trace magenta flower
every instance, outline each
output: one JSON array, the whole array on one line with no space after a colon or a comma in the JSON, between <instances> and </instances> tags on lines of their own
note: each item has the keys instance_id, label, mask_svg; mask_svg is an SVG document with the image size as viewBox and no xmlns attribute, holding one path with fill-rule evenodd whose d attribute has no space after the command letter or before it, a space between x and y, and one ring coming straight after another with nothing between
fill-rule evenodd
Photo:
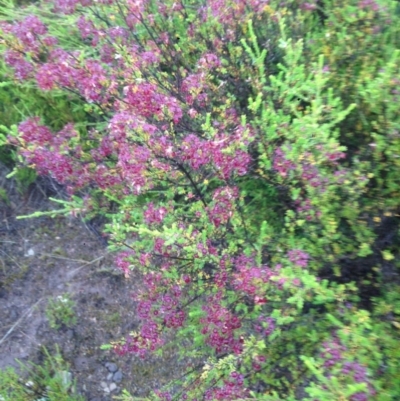
<instances>
[{"instance_id":1,"label":"magenta flower","mask_svg":"<svg viewBox=\"0 0 400 401\"><path fill-rule=\"evenodd\" d=\"M288 257L291 262L298 266L303 268L307 267L310 257L306 252L299 250L295 249L297 250L292 250L288 252Z\"/></svg>"}]
</instances>

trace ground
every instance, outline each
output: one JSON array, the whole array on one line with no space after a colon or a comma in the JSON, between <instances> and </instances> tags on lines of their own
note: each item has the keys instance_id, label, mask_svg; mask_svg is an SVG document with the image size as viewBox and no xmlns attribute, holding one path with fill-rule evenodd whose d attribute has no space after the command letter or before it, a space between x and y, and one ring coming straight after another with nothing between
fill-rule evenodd
<instances>
[{"instance_id":1,"label":"ground","mask_svg":"<svg viewBox=\"0 0 400 401\"><path fill-rule=\"evenodd\" d=\"M113 258L99 234L99 228L72 217L45 217L17 220L15 216L31 214L35 211L52 209L56 206L47 197L60 195L62 189L49 180L40 179L28 187L19 188L17 182L6 178L9 171L4 165L0 165L0 353L0 370L10 366L19 367L17 360L25 363L31 361L40 364L43 345L53 354L57 344L64 359L70 366L69 371L77 382L77 390L87 401L108 401L124 387L137 396L145 396L149 390L170 379L181 370L172 346L163 359L141 360L131 356L120 357L111 351L102 350L100 346L119 339L138 326L138 321L135 317L135 306L132 296L140 285L140 277L133 276L128 280L114 267ZM58 329L51 328L46 313L49 301L68 293L75 304L74 311L78 322L71 327L62 326Z\"/></svg>"}]
</instances>

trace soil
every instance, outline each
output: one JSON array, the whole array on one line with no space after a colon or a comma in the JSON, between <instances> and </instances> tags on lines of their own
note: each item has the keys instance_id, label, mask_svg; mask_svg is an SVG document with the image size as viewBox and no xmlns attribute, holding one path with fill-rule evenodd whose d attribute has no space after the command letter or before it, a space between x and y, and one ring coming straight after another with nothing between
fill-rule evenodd
<instances>
[{"instance_id":1,"label":"soil","mask_svg":"<svg viewBox=\"0 0 400 401\"><path fill-rule=\"evenodd\" d=\"M48 199L48 195L63 197L62 189L50 180L40 179L26 188L5 177L10 172L4 165L0 165L0 356L0 369L19 366L18 361L40 363L42 345L54 354L57 344L65 361L69 364L73 379L77 380L77 391L88 401L109 401L124 388L137 397L143 397L151 390L171 379L180 372L173 348L160 359L154 358L143 360L130 356L119 357L112 350L104 351L99 347L121 338L137 327L138 321L135 317L135 306L132 296L140 285L140 277L131 276L128 281L122 273L113 266L113 255L108 252L104 239L99 235L101 228L71 217L45 217L17 220L16 216L27 215L39 210L52 210L56 204ZM72 327L51 328L46 315L49 300L67 293L75 303L74 309L78 322ZM105 365L110 362L114 362L122 374L122 381L117 383L117 388L110 393L104 391L105 384L111 384L110 372Z\"/></svg>"}]
</instances>

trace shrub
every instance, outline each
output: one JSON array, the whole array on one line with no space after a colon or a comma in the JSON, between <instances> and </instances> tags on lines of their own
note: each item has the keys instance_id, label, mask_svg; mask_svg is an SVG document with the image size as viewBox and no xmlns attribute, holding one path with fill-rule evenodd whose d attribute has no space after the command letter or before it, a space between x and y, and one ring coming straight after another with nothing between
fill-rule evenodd
<instances>
[{"instance_id":1,"label":"shrub","mask_svg":"<svg viewBox=\"0 0 400 401\"><path fill-rule=\"evenodd\" d=\"M126 1L56 1L27 9L30 13L18 22L3 24L6 61L21 82L34 82L43 92L66 91L87 104L94 125L84 136L71 124L52 130L36 117L20 123L18 135L10 140L24 160L40 174L49 174L66 186L72 197L68 208L74 213L107 213L109 220L107 231L119 266L128 278L133 270L143 275L143 289L137 296L137 313L143 322L140 329L114 345L118 354L133 353L141 357L162 349L165 331L175 330L177 347L184 358L203 361L196 367L190 365L183 379L153 393L155 399L232 400L248 398L293 400L306 388L302 399L387 400L400 394L394 369L399 357L393 347L399 336L394 313L377 314L376 305L397 273L398 225L399 110L396 106L400 60L399 45L399 10L396 2L388 0L323 2L238 0Z\"/></svg>"},{"instance_id":2,"label":"shrub","mask_svg":"<svg viewBox=\"0 0 400 401\"><path fill-rule=\"evenodd\" d=\"M63 359L58 349L52 356L47 349L43 347L43 361L39 366L31 363L27 364L20 363L20 373L12 368L8 368L0 372L0 400L5 401L36 401L40 400L57 401L84 401L81 397L75 394L75 385L71 379L71 375L68 371L68 366Z\"/></svg>"},{"instance_id":3,"label":"shrub","mask_svg":"<svg viewBox=\"0 0 400 401\"><path fill-rule=\"evenodd\" d=\"M46 310L46 315L49 321L50 327L54 329L58 329L63 326L68 327L75 325L77 320L76 315L74 310L75 302L71 300L68 293L57 296L54 300L49 299L48 304Z\"/></svg>"}]
</instances>

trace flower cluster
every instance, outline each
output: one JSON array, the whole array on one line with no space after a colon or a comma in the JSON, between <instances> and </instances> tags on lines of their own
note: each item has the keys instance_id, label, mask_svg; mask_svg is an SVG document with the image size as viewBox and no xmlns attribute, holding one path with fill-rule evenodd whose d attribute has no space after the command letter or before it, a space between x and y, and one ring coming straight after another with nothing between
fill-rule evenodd
<instances>
[{"instance_id":1,"label":"flower cluster","mask_svg":"<svg viewBox=\"0 0 400 401\"><path fill-rule=\"evenodd\" d=\"M310 199L306 198L307 199L297 199L294 203L296 207L296 211L301 215L305 217L307 221L312 221L321 216L321 213L318 209L317 211L315 206L313 206Z\"/></svg>"},{"instance_id":2,"label":"flower cluster","mask_svg":"<svg viewBox=\"0 0 400 401\"><path fill-rule=\"evenodd\" d=\"M99 42L99 32L95 27L92 21L89 20L82 15L78 20L77 22L77 26L80 32L82 38L85 39L92 38L91 42L92 46L96 46Z\"/></svg>"},{"instance_id":3,"label":"flower cluster","mask_svg":"<svg viewBox=\"0 0 400 401\"><path fill-rule=\"evenodd\" d=\"M296 249L295 250L291 250L288 252L288 256L289 260L297 266L304 268L307 267L310 257L306 252Z\"/></svg>"},{"instance_id":4,"label":"flower cluster","mask_svg":"<svg viewBox=\"0 0 400 401\"><path fill-rule=\"evenodd\" d=\"M23 20L18 23L13 25L12 33L16 36L25 47L31 51L37 51L41 43L38 41L38 37L47 33L47 29L46 27L39 18L33 15L29 15Z\"/></svg>"},{"instance_id":5,"label":"flower cluster","mask_svg":"<svg viewBox=\"0 0 400 401\"><path fill-rule=\"evenodd\" d=\"M147 207L147 208L144 213L144 218L147 224L157 224L161 223L164 219L167 213L167 209L164 207L155 208L153 203L151 202L150 202Z\"/></svg>"},{"instance_id":6,"label":"flower cluster","mask_svg":"<svg viewBox=\"0 0 400 401\"><path fill-rule=\"evenodd\" d=\"M151 155L147 147L139 145L126 145L119 150L118 161L117 165L121 172L121 176L134 194L139 194L146 188L151 188L152 184L147 179L147 163L150 159Z\"/></svg>"},{"instance_id":7,"label":"flower cluster","mask_svg":"<svg viewBox=\"0 0 400 401\"><path fill-rule=\"evenodd\" d=\"M234 212L234 203L238 196L238 188L222 187L214 191L213 197L213 201L212 206L208 208L208 215L211 222L218 228L221 224L226 224L231 218Z\"/></svg>"},{"instance_id":8,"label":"flower cluster","mask_svg":"<svg viewBox=\"0 0 400 401\"><path fill-rule=\"evenodd\" d=\"M263 365L265 364L266 360L265 356L261 355L257 355L254 359L252 364L252 368L256 371L260 371L261 370Z\"/></svg>"},{"instance_id":9,"label":"flower cluster","mask_svg":"<svg viewBox=\"0 0 400 401\"><path fill-rule=\"evenodd\" d=\"M255 298L259 299L265 295L263 287L263 284L269 283L271 278L276 274L267 266L256 266L255 261L251 258L243 255L236 257L234 263L235 269L233 285L236 290L241 291Z\"/></svg>"},{"instance_id":10,"label":"flower cluster","mask_svg":"<svg viewBox=\"0 0 400 401\"><path fill-rule=\"evenodd\" d=\"M365 367L361 365L357 362L347 362L349 361L343 363L342 373L347 376L351 375L356 383L366 383L368 391L366 392L360 392L353 394L350 398L351 401L369 401L370 397L376 394L375 390L372 386Z\"/></svg>"},{"instance_id":11,"label":"flower cluster","mask_svg":"<svg viewBox=\"0 0 400 401\"><path fill-rule=\"evenodd\" d=\"M196 170L206 165L210 164L214 165L221 177L226 180L234 174L241 175L245 175L248 169L251 160L248 153L239 149L231 150L234 138L230 138L224 134L219 135L211 140L205 141L198 138L194 135L190 134L184 138L183 142L180 148L180 152L175 153L181 155L181 160L188 164L192 168ZM171 149L170 154L174 154Z\"/></svg>"},{"instance_id":12,"label":"flower cluster","mask_svg":"<svg viewBox=\"0 0 400 401\"><path fill-rule=\"evenodd\" d=\"M368 401L376 392L372 385L369 377L368 376L366 368L357 361L350 361L346 360L344 355L347 350L345 346L343 346L338 338L334 337L330 342L325 342L322 347L321 356L324 360L324 367L326 370L327 377L331 377L331 372L334 367L339 367L341 372L346 378L350 378L356 383L365 383L367 388L366 391L354 393L350 398L351 401Z\"/></svg>"},{"instance_id":13,"label":"flower cluster","mask_svg":"<svg viewBox=\"0 0 400 401\"><path fill-rule=\"evenodd\" d=\"M175 328L182 327L186 318L186 314L182 307L182 288L178 285L171 285L170 281L162 278L162 274L147 274L144 278L144 287L135 297L137 304L137 313L142 322L140 333L125 344L125 348L118 349L121 352L126 349L127 343L133 351L131 351L143 356L148 349L154 349L163 344L162 335L162 329L164 326L168 328Z\"/></svg>"},{"instance_id":14,"label":"flower cluster","mask_svg":"<svg viewBox=\"0 0 400 401\"><path fill-rule=\"evenodd\" d=\"M380 9L380 7L378 3L374 0L363 0L359 2L359 8L362 9L371 10L375 12L379 11Z\"/></svg>"},{"instance_id":15,"label":"flower cluster","mask_svg":"<svg viewBox=\"0 0 400 401\"><path fill-rule=\"evenodd\" d=\"M53 135L50 129L47 127L39 124L40 120L37 116L36 118L32 118L27 120L23 122L19 125L19 132L21 133L21 137L26 143L31 144L36 144L40 146L44 146L48 144L53 139Z\"/></svg>"},{"instance_id":16,"label":"flower cluster","mask_svg":"<svg viewBox=\"0 0 400 401\"><path fill-rule=\"evenodd\" d=\"M117 344L114 348L115 352L120 355L131 354L137 354L140 358L144 358L148 353L154 351L158 348L163 345L163 341L160 335L160 326L156 322L152 320L148 320L145 325L142 326L139 333L133 333L127 337L123 343Z\"/></svg>"},{"instance_id":17,"label":"flower cluster","mask_svg":"<svg viewBox=\"0 0 400 401\"><path fill-rule=\"evenodd\" d=\"M188 105L192 106L196 102L197 107L204 107L207 99L207 92L208 86L206 82L206 75L203 71L198 73L190 74L183 80L181 89L185 95L185 101ZM194 109L192 110L197 113Z\"/></svg>"},{"instance_id":18,"label":"flower cluster","mask_svg":"<svg viewBox=\"0 0 400 401\"><path fill-rule=\"evenodd\" d=\"M281 177L285 178L290 177L290 172L302 180L306 186L317 188L322 192L324 191L329 182L318 165L327 162L332 166L338 166L338 160L339 160L345 157L345 153L338 150L327 151L323 145L318 145L314 148L318 151L319 160L317 164L317 157L311 152L304 152L301 157L298 164L288 158L284 149L282 146L276 149L274 155L273 168ZM287 150L291 149L290 145Z\"/></svg>"},{"instance_id":19,"label":"flower cluster","mask_svg":"<svg viewBox=\"0 0 400 401\"><path fill-rule=\"evenodd\" d=\"M261 334L262 336L267 337L271 335L275 329L276 325L275 324L275 319L268 317L260 316L257 321L255 325L255 331Z\"/></svg>"},{"instance_id":20,"label":"flower cluster","mask_svg":"<svg viewBox=\"0 0 400 401\"><path fill-rule=\"evenodd\" d=\"M182 310L181 298L182 296L182 289L178 285L174 285L171 289L161 296L159 301L160 303L159 311L160 315L163 319L163 324L168 328L175 328L182 327L184 323L186 318L186 314L184 310Z\"/></svg>"},{"instance_id":21,"label":"flower cluster","mask_svg":"<svg viewBox=\"0 0 400 401\"><path fill-rule=\"evenodd\" d=\"M27 120L19 125L19 130L23 144L21 153L24 157L27 163L36 168L40 175L50 175L56 179L59 183L68 185L72 191L87 185L91 180L89 172L84 165L76 161L81 155L81 150L79 146L72 150L68 145L68 141L72 138L76 137L77 133L72 124L68 124L61 130L57 133L52 133L46 126L40 125L39 118L32 118Z\"/></svg>"},{"instance_id":22,"label":"flower cluster","mask_svg":"<svg viewBox=\"0 0 400 401\"><path fill-rule=\"evenodd\" d=\"M171 328L178 328L183 326L186 318L186 314L182 307L182 288L178 285L171 285L170 280L163 278L160 272L156 274L147 274L144 278L144 287L134 297L137 303L137 315L141 319L142 323L139 333L129 337L125 343L117 347L117 351L122 354L131 352L137 354L142 357L146 354L148 350L153 350L163 344L162 331L162 327ZM119 265L123 268L129 268L127 257L133 256L131 252L124 252L119 255Z\"/></svg>"},{"instance_id":23,"label":"flower cluster","mask_svg":"<svg viewBox=\"0 0 400 401\"><path fill-rule=\"evenodd\" d=\"M160 93L156 85L144 82L145 83L138 83L134 85L128 85L123 88L124 96L124 104L127 105L128 110L132 111L145 118L155 117L162 121L166 117L166 113L172 119L174 123L178 123L182 116L182 110L178 102L174 97L165 95Z\"/></svg>"},{"instance_id":24,"label":"flower cluster","mask_svg":"<svg viewBox=\"0 0 400 401\"><path fill-rule=\"evenodd\" d=\"M13 67L14 71L15 78L22 81L30 77L34 70L34 66L30 62L25 60L24 56L20 53L12 50L7 50L5 54L5 58L4 59L8 66Z\"/></svg>"},{"instance_id":25,"label":"flower cluster","mask_svg":"<svg viewBox=\"0 0 400 401\"><path fill-rule=\"evenodd\" d=\"M200 139L196 135L190 134L184 138L182 144L180 148L180 154L181 160L189 164L189 166L195 170L197 170L201 167L208 164L212 159L212 154L210 154L209 143Z\"/></svg>"},{"instance_id":26,"label":"flower cluster","mask_svg":"<svg viewBox=\"0 0 400 401\"><path fill-rule=\"evenodd\" d=\"M317 7L317 6L316 2L301 2L300 7L303 10L308 11L312 11L316 9Z\"/></svg>"},{"instance_id":27,"label":"flower cluster","mask_svg":"<svg viewBox=\"0 0 400 401\"><path fill-rule=\"evenodd\" d=\"M234 314L220 304L222 294L220 293L208 298L208 303L201 308L207 315L199 320L202 325L201 333L206 336L206 343L216 350L214 351L218 354L225 352L232 352L239 355L243 349L243 342L238 333L237 330L241 328L242 324L239 317Z\"/></svg>"},{"instance_id":28,"label":"flower cluster","mask_svg":"<svg viewBox=\"0 0 400 401\"><path fill-rule=\"evenodd\" d=\"M246 398L249 396L249 392L244 386L244 376L237 372L231 372L229 379L225 380L222 386L218 387L211 388L206 391L204 398L207 401L213 401L217 400L226 401L231 401Z\"/></svg>"},{"instance_id":29,"label":"flower cluster","mask_svg":"<svg viewBox=\"0 0 400 401\"><path fill-rule=\"evenodd\" d=\"M229 263L229 258L225 256L225 257L221 258L220 262L219 263L219 268L217 272L215 273L214 278L214 282L218 288L223 288L227 285L228 281L228 273L227 266Z\"/></svg>"},{"instance_id":30,"label":"flower cluster","mask_svg":"<svg viewBox=\"0 0 400 401\"><path fill-rule=\"evenodd\" d=\"M296 168L296 164L286 158L285 153L281 147L275 150L274 157L273 166L274 170L278 172L281 176L285 178L288 176L289 172L295 170Z\"/></svg>"},{"instance_id":31,"label":"flower cluster","mask_svg":"<svg viewBox=\"0 0 400 401\"><path fill-rule=\"evenodd\" d=\"M76 9L78 5L89 5L93 2L90 0L55 0L54 3L54 11L56 12L60 12L66 14L72 14Z\"/></svg>"},{"instance_id":32,"label":"flower cluster","mask_svg":"<svg viewBox=\"0 0 400 401\"><path fill-rule=\"evenodd\" d=\"M116 267L117 267L124 273L125 277L128 277L131 271L131 267L132 265L130 259L129 261L130 257L135 253L132 251L123 251L125 252L121 252L116 256L115 261Z\"/></svg>"},{"instance_id":33,"label":"flower cluster","mask_svg":"<svg viewBox=\"0 0 400 401\"><path fill-rule=\"evenodd\" d=\"M321 357L325 360L324 365L325 368L329 368L333 366L337 363L342 361L342 355L346 348L340 343L339 339L335 337L330 342L326 342L322 344Z\"/></svg>"},{"instance_id":34,"label":"flower cluster","mask_svg":"<svg viewBox=\"0 0 400 401\"><path fill-rule=\"evenodd\" d=\"M155 394L157 397L159 401L172 401L172 396L170 392L166 391L155 390ZM183 399L185 399L184 397Z\"/></svg>"}]
</instances>

